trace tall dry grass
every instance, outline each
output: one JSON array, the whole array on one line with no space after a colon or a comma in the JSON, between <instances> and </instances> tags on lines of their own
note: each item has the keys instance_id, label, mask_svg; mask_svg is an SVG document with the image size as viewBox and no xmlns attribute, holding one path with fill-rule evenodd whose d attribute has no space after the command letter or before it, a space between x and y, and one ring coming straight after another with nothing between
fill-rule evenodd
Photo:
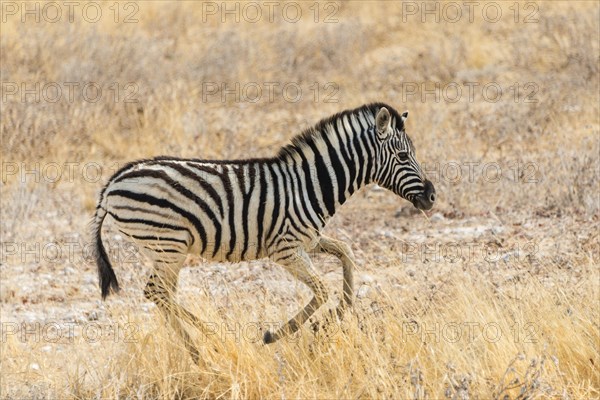
<instances>
[{"instance_id":1,"label":"tall dry grass","mask_svg":"<svg viewBox=\"0 0 600 400\"><path fill-rule=\"evenodd\" d=\"M198 366L193 364L182 344L159 319L142 319L132 311L118 310L118 321L143 327L127 336L127 342L91 345L81 338L68 345L69 354L44 351L40 343L23 343L12 338L4 343L3 394L10 398L29 394L35 396L89 398L137 397L146 398L357 398L593 398L598 396L598 369L593 363L600 340L597 329L598 309L579 294L557 292L530 281L527 291L516 297L501 292L477 274L452 273L430 303L421 299L411 308L403 300L407 293L392 290L358 301L355 313L341 323L322 328L316 335L308 325L296 337L271 346L260 345L261 333L257 326L265 326L265 321L253 319L239 309L251 306L251 298L224 313L217 310L206 297L196 296L199 305L192 309L212 324L211 335L198 337L201 361ZM585 288L587 295L598 296L597 284ZM37 363L35 371L29 367L30 363Z\"/></svg>"}]
</instances>

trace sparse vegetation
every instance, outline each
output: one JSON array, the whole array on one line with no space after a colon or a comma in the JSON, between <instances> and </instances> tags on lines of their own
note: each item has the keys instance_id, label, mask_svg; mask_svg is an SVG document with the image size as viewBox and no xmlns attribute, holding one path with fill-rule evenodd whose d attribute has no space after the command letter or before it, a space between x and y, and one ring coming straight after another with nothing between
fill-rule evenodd
<instances>
[{"instance_id":1,"label":"sparse vegetation","mask_svg":"<svg viewBox=\"0 0 600 400\"><path fill-rule=\"evenodd\" d=\"M266 14L256 23L207 14L204 2L138 2L134 23L123 23L132 10L119 3L118 24L109 3L100 3L104 14L96 24L84 21L77 10L73 23L65 15L57 22L22 20L3 2L0 45L2 81L0 235L2 240L0 302L2 324L0 398L290 398L533 399L542 398L587 399L600 397L600 267L599 14L599 3L559 1L518 3L518 23L509 3L500 3L504 16L494 24L476 14L472 23L465 14L457 23L409 14L399 3L341 2L338 10L319 3L318 24L309 3L302 3L302 19L292 24L277 14L270 23ZM358 260L356 310L342 322L325 325L322 313L290 340L264 347L259 340L267 325L282 322L308 298L309 292L268 260L233 265L211 264L191 256L180 279L179 300L210 325L211 336L196 335L202 362L193 366L184 347L141 294L148 266L113 233L114 263L125 290L102 303L93 262L87 251L88 227L100 188L116 168L133 159L161 155L219 159L271 155L303 129L332 114L371 101L383 101L410 113L407 131L415 143L417 155L437 188L438 202L425 216L392 194L375 188L358 193L332 221L326 233L351 243ZM316 263L332 290L341 291L341 267L331 258L319 256ZM322 22L333 9L338 22ZM522 23L535 10L533 23Z\"/></svg>"}]
</instances>

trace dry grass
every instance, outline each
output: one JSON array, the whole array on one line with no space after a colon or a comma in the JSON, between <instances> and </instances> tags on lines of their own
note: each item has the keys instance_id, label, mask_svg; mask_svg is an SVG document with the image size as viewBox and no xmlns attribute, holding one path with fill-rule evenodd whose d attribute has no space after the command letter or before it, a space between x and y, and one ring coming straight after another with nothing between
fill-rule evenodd
<instances>
[{"instance_id":1,"label":"dry grass","mask_svg":"<svg viewBox=\"0 0 600 400\"><path fill-rule=\"evenodd\" d=\"M600 342L597 329L598 309L576 294L558 293L539 284L530 284L526 292L516 297L499 291L477 274L453 273L431 303L408 307L400 292L391 290L367 300L360 300L354 315L315 336L307 326L298 337L267 347L260 345L262 320L251 319L236 306L224 314L209 305L212 300L201 296L195 311L214 324L214 335L199 338L201 358L200 366L193 365L181 343L156 319L143 319L119 309L121 325L133 324L142 328L127 336L127 343L91 344L80 338L69 344L69 368L62 366L67 355L42 349L44 343L23 343L13 338L3 344L5 356L4 393L9 397L40 392L49 396L85 398L138 397L214 398L219 396L238 398L466 398L473 396L504 398L592 398L597 396L597 353L592 352ZM589 295L598 296L598 288L589 283L584 289ZM246 308L252 300L247 298L240 306Z\"/></svg>"},{"instance_id":2,"label":"dry grass","mask_svg":"<svg viewBox=\"0 0 600 400\"><path fill-rule=\"evenodd\" d=\"M303 18L294 25L277 16L274 22L220 22L220 15L204 18L200 3L140 2L135 24L115 23L108 3L102 3L103 16L97 24L87 23L76 14L74 23L21 22L19 13L1 24L2 117L0 122L2 275L1 297L2 325L0 398L451 398L557 398L584 399L600 397L600 314L596 303L600 295L599 184L599 5L594 2L539 2L536 23L522 24L533 3L520 3L520 22L515 24L510 3L501 3L503 18L497 24L484 21L480 7L471 24L465 16L457 23L422 21L392 2L342 2L335 24L315 23L313 11L303 2ZM202 363L193 366L179 342L140 295L147 266L137 259L116 264L126 292L100 303L94 266L82 251L98 191L116 167L132 159L167 154L184 157L221 158L270 155L302 129L331 114L370 101L384 101L410 113L408 131L440 197L428 220L387 192L368 190L354 197L327 228L329 234L352 243L360 263L355 314L314 334L309 324L295 339L266 347L257 342L267 321L280 322L308 299L308 291L266 260L234 266L207 264L192 258L181 279L180 300L218 330L208 338L197 337ZM287 101L277 89L271 102L265 92L257 103L203 93L203 83L267 86L264 82L297 83L303 91L298 102ZM40 90L41 101L22 101L21 83L59 84L63 95L55 104ZM67 82L97 83L103 90L98 102L85 101L80 89L69 99ZM341 272L334 261L319 257L318 265L331 287L339 290ZM422 85L459 85L463 92L458 102L449 102L456 92L439 90L440 101L422 93ZM499 102L486 101L480 88L494 82L504 90ZM108 329L97 343L85 338L84 330L97 324ZM464 251L457 258L424 246L456 245ZM62 328L59 340L40 330L53 322ZM56 258L43 251L49 243L63 250ZM467 82L477 82L473 101L469 101ZM321 3L319 17L322 21L331 9ZM330 81L339 89L329 103ZM120 3L120 20L132 10ZM455 165L462 166L460 177L451 176ZM134 103L123 102L135 87ZM480 250L484 247L498 255L492 259ZM56 165L60 167L62 179L53 179ZM478 246L474 255L465 252L473 243ZM64 163L74 163L71 176ZM64 251L76 243L74 255ZM63 334L73 326L74 337ZM115 102L115 84L121 97ZM320 87L315 101L314 83Z\"/></svg>"}]
</instances>

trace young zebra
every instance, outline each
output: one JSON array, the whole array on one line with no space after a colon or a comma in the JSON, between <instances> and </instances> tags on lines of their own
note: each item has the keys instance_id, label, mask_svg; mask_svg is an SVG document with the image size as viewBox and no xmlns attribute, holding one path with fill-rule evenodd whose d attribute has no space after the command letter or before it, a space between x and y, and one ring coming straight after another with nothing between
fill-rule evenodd
<instances>
[{"instance_id":1,"label":"young zebra","mask_svg":"<svg viewBox=\"0 0 600 400\"><path fill-rule=\"evenodd\" d=\"M145 296L155 303L182 337L194 360L198 361L198 353L178 318L185 318L201 327L201 321L174 301L178 275L188 253L197 254L208 260L237 262L267 257L282 266L313 291L314 297L306 306L278 330L265 333L264 342L271 343L297 330L328 299L328 294L309 257L309 252L314 250L333 255L341 260L343 269L343 296L337 310L340 316L353 302L353 281L354 257L348 244L319 234L327 221L354 192L370 183L377 183L411 202L417 209L428 210L434 205L435 193L432 183L426 179L415 157L414 147L403 126L409 113L400 114L386 104L376 103L339 113L321 121L314 127L297 136L273 158L221 161L168 158L163 157L130 163L115 173L101 192L93 225L100 284L103 298L119 287L101 239L101 227L106 216L110 214L119 231L131 238L153 262L153 271L144 291Z\"/></svg>"}]
</instances>

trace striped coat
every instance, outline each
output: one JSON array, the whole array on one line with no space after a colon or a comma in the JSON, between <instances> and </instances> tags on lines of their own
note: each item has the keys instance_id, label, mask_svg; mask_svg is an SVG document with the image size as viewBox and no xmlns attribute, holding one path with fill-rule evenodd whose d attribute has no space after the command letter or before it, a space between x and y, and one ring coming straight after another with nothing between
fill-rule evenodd
<instances>
[{"instance_id":1,"label":"striped coat","mask_svg":"<svg viewBox=\"0 0 600 400\"><path fill-rule=\"evenodd\" d=\"M435 199L433 185L426 180L414 156L414 147L404 130L405 113L401 115L386 104L376 103L339 113L320 122L296 137L273 158L222 161L161 157L133 162L120 169L109 181L101 193L94 222L102 295L106 296L111 288L118 289L117 280L103 247L101 229L104 217L111 216L118 229L138 244L159 269L167 268L177 274L188 253L198 254L208 260L237 262L267 257L285 266L295 265L305 252L317 248L322 237L320 232L342 204L355 192L374 181L411 201L418 208L429 209ZM344 253L351 253L348 246L342 245Z\"/></svg>"}]
</instances>

